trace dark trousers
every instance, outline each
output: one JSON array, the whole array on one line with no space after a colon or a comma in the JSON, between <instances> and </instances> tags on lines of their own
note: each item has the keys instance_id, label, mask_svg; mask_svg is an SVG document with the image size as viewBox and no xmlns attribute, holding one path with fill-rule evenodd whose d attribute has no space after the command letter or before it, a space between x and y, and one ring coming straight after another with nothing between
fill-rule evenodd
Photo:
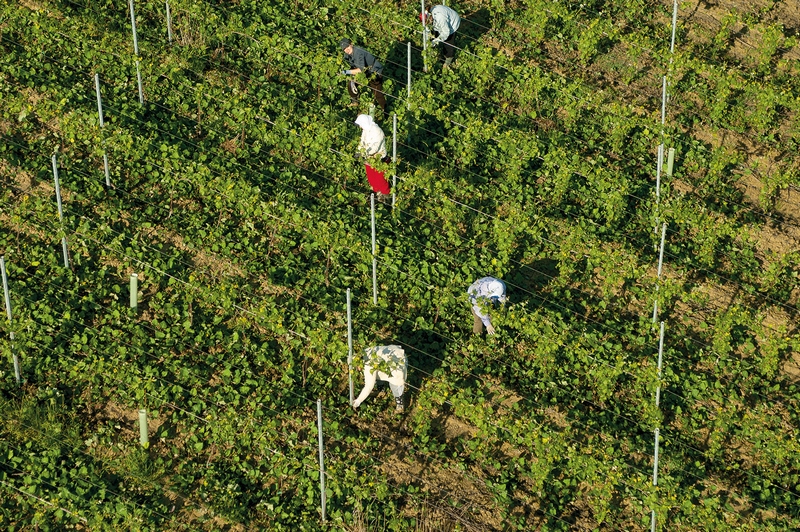
<instances>
[{"instance_id":1,"label":"dark trousers","mask_svg":"<svg viewBox=\"0 0 800 532\"><path fill-rule=\"evenodd\" d=\"M383 90L383 79L381 75L374 75L369 78L368 85L372 90L376 102L383 112L385 112L386 102ZM348 93L352 102L358 102L358 94L353 89L353 80L349 80L347 86Z\"/></svg>"},{"instance_id":2,"label":"dark trousers","mask_svg":"<svg viewBox=\"0 0 800 532\"><path fill-rule=\"evenodd\" d=\"M455 32L448 37L448 39L443 42L442 47L442 51L445 59L450 59L451 61L455 54L455 50L456 50L454 42L455 42Z\"/></svg>"}]
</instances>

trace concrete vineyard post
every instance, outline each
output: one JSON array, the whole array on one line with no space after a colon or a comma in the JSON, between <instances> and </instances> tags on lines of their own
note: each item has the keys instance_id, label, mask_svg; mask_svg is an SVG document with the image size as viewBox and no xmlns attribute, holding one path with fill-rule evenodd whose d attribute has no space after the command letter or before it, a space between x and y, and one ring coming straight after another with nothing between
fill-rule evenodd
<instances>
[{"instance_id":1,"label":"concrete vineyard post","mask_svg":"<svg viewBox=\"0 0 800 532\"><path fill-rule=\"evenodd\" d=\"M139 420L140 442L141 446L147 448L149 445L149 439L147 419L147 413L146 409L138 409Z\"/></svg>"},{"instance_id":2,"label":"concrete vineyard post","mask_svg":"<svg viewBox=\"0 0 800 532\"><path fill-rule=\"evenodd\" d=\"M110 176L108 158L106 153L103 154L104 165L104 169L106 184L106 186L110 188L111 187Z\"/></svg>"},{"instance_id":3,"label":"concrete vineyard post","mask_svg":"<svg viewBox=\"0 0 800 532\"><path fill-rule=\"evenodd\" d=\"M4 293L6 312L8 318L9 326L12 327L12 313L9 288L4 256L0 256L0 272L2 275L2 281ZM11 329L9 333L15 377L17 385L21 385L21 375L18 357L14 351L14 333Z\"/></svg>"},{"instance_id":4,"label":"concrete vineyard post","mask_svg":"<svg viewBox=\"0 0 800 532\"><path fill-rule=\"evenodd\" d=\"M130 308L137 310L138 306L138 275L135 273L131 273L130 278Z\"/></svg>"},{"instance_id":5,"label":"concrete vineyard post","mask_svg":"<svg viewBox=\"0 0 800 532\"><path fill-rule=\"evenodd\" d=\"M669 148L668 153L666 175L671 176L673 175L673 171L675 154L675 148Z\"/></svg>"},{"instance_id":6,"label":"concrete vineyard post","mask_svg":"<svg viewBox=\"0 0 800 532\"><path fill-rule=\"evenodd\" d=\"M62 231L64 230L63 223L63 210L61 196L56 154L52 154L52 166L54 178L57 207L59 216L62 227ZM70 267L69 257L67 245L66 236L62 235L62 248L64 265L65 269Z\"/></svg>"},{"instance_id":7,"label":"concrete vineyard post","mask_svg":"<svg viewBox=\"0 0 800 532\"><path fill-rule=\"evenodd\" d=\"M104 119L102 106L102 102L100 90L100 86L99 73L96 73L94 78L95 82L96 95L98 111L99 120L99 124L101 128L104 126Z\"/></svg>"},{"instance_id":8,"label":"concrete vineyard post","mask_svg":"<svg viewBox=\"0 0 800 532\"><path fill-rule=\"evenodd\" d=\"M166 22L167 26L168 42L171 44L173 40L172 25L171 12L169 3L167 0L166 5Z\"/></svg>"},{"instance_id":9,"label":"concrete vineyard post","mask_svg":"<svg viewBox=\"0 0 800 532\"><path fill-rule=\"evenodd\" d=\"M322 419L322 412L321 399L317 399L317 414L318 436L319 458L320 487L321 495L321 507L322 523L326 522L326 500L325 477L323 442Z\"/></svg>"},{"instance_id":10,"label":"concrete vineyard post","mask_svg":"<svg viewBox=\"0 0 800 532\"><path fill-rule=\"evenodd\" d=\"M428 33L427 26L424 19L425 13L425 0L421 0L421 13L423 18L422 25L423 23L423 28L422 32L423 36L423 49L422 53L423 59L423 72L427 72L427 57Z\"/></svg>"},{"instance_id":11,"label":"concrete vineyard post","mask_svg":"<svg viewBox=\"0 0 800 532\"><path fill-rule=\"evenodd\" d=\"M411 44L410 40L407 44L407 109L410 110L411 88Z\"/></svg>"},{"instance_id":12,"label":"concrete vineyard post","mask_svg":"<svg viewBox=\"0 0 800 532\"><path fill-rule=\"evenodd\" d=\"M135 18L134 4L133 0L129 0L132 31L137 78L139 97L139 101L143 106L144 100L139 55L138 42Z\"/></svg>"}]
</instances>

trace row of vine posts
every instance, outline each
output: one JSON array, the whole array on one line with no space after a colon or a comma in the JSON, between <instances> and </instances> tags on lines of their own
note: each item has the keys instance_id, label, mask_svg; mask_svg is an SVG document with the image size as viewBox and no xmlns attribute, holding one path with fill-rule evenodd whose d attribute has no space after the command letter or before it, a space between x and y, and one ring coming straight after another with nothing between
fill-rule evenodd
<instances>
[{"instance_id":1,"label":"row of vine posts","mask_svg":"<svg viewBox=\"0 0 800 532\"><path fill-rule=\"evenodd\" d=\"M664 170L664 157L665 147L668 136L666 130L666 112L667 108L669 79L672 75L678 8L678 1L674 0L673 5L670 48L670 59L665 73L662 78L661 127L661 142L658 146L657 153L654 228L654 235L658 235L660 223L661 229L657 268L657 277L652 318L653 329L658 331L657 382L655 397L655 407L660 409L660 400L665 324L663 320L659 321L659 289L661 281L666 231L666 222L660 222L660 193L661 177ZM660 430L658 422L654 428L654 448L652 483L657 495L658 477ZM675 153L674 147L669 147L667 157L666 176L672 176ZM655 532L657 528L657 521L656 510L653 506L651 510L651 532Z\"/></svg>"}]
</instances>

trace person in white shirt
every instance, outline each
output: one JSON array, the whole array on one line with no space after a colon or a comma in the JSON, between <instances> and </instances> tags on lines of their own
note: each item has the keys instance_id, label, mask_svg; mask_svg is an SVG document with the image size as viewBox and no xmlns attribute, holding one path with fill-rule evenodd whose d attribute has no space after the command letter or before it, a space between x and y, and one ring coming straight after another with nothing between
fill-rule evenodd
<instances>
[{"instance_id":1,"label":"person in white shirt","mask_svg":"<svg viewBox=\"0 0 800 532\"><path fill-rule=\"evenodd\" d=\"M430 22L432 27L432 33L434 37L432 43L434 46L443 43L443 54L445 58L445 67L449 67L454 59L455 51L454 36L460 25L460 17L456 11L444 5L436 5L419 16L424 24Z\"/></svg>"},{"instance_id":2,"label":"person in white shirt","mask_svg":"<svg viewBox=\"0 0 800 532\"><path fill-rule=\"evenodd\" d=\"M395 410L399 413L404 411L403 395L407 373L407 361L403 347L396 345L368 347L365 351L365 362L364 371L365 385L358 397L353 401L353 408L357 409L363 403L373 390L377 380L387 381L395 399Z\"/></svg>"},{"instance_id":3,"label":"person in white shirt","mask_svg":"<svg viewBox=\"0 0 800 532\"><path fill-rule=\"evenodd\" d=\"M490 335L495 334L495 329L491 322L489 310L495 303L503 303L507 300L505 283L501 280L496 278L487 276L477 280L468 288L467 293L471 304L474 319L473 328L473 333L478 334L482 333L485 326L486 332Z\"/></svg>"},{"instance_id":4,"label":"person in white shirt","mask_svg":"<svg viewBox=\"0 0 800 532\"><path fill-rule=\"evenodd\" d=\"M385 134L372 117L366 114L359 114L354 123L359 126L362 130L360 141L357 150L359 155L369 161L371 159L379 159L386 164L390 159L386 153L386 149ZM385 172L378 168L373 167L374 163L366 162L365 167L368 181L374 192L379 195L386 195L390 194L390 186L385 177Z\"/></svg>"}]
</instances>

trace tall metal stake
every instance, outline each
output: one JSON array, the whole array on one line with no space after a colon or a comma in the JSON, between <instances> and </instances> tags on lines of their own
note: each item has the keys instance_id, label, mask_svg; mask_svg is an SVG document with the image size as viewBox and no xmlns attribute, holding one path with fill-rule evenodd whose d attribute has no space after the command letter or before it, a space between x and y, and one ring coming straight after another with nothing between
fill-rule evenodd
<instances>
[{"instance_id":1,"label":"tall metal stake","mask_svg":"<svg viewBox=\"0 0 800 532\"><path fill-rule=\"evenodd\" d=\"M97 104L98 108L99 124L101 128L104 126L104 119L102 106L102 102L100 90L100 86L99 73L95 73L95 84Z\"/></svg>"},{"instance_id":2,"label":"tall metal stake","mask_svg":"<svg viewBox=\"0 0 800 532\"><path fill-rule=\"evenodd\" d=\"M410 110L411 88L411 44L410 40L407 44L407 109Z\"/></svg>"},{"instance_id":3,"label":"tall metal stake","mask_svg":"<svg viewBox=\"0 0 800 532\"><path fill-rule=\"evenodd\" d=\"M397 149L397 117L396 113L393 113L393 125L392 148L393 176L392 181L392 207L394 208L396 201L396 194L395 194L397 175L396 176L397 168L396 170L397 159L396 155Z\"/></svg>"},{"instance_id":4,"label":"tall metal stake","mask_svg":"<svg viewBox=\"0 0 800 532\"><path fill-rule=\"evenodd\" d=\"M173 40L172 25L171 12L169 3L167 0L166 5L166 20L167 24L168 40L171 45Z\"/></svg>"},{"instance_id":5,"label":"tall metal stake","mask_svg":"<svg viewBox=\"0 0 800 532\"><path fill-rule=\"evenodd\" d=\"M322 522L326 522L326 500L325 477L323 442L322 419L322 412L321 399L317 399L318 440L319 448L319 461L320 479L321 501Z\"/></svg>"},{"instance_id":6,"label":"tall metal stake","mask_svg":"<svg viewBox=\"0 0 800 532\"><path fill-rule=\"evenodd\" d=\"M352 369L353 357L352 317L351 302L351 292L349 287L346 292L347 314L347 323L348 345L348 357L349 379L349 403L352 407L354 400L354 389Z\"/></svg>"},{"instance_id":7,"label":"tall metal stake","mask_svg":"<svg viewBox=\"0 0 800 532\"><path fill-rule=\"evenodd\" d=\"M423 59L423 72L428 72L427 63L427 59L426 55L428 42L428 32L426 22L424 19L425 17L425 0L421 0L421 12L423 20L422 19L423 28L422 32L423 36L423 53L422 51Z\"/></svg>"},{"instance_id":8,"label":"tall metal stake","mask_svg":"<svg viewBox=\"0 0 800 532\"><path fill-rule=\"evenodd\" d=\"M372 241L372 253L373 257L372 268L373 296L373 304L377 306L377 279L376 270L377 266L376 255L376 233L375 210L375 196L373 192L370 197L371 201L371 219Z\"/></svg>"},{"instance_id":9,"label":"tall metal stake","mask_svg":"<svg viewBox=\"0 0 800 532\"><path fill-rule=\"evenodd\" d=\"M673 54L674 50L676 30L677 19L678 5L678 0L674 0L673 8L672 27L672 32L670 49L670 53ZM672 59L671 57L670 61L671 63Z\"/></svg>"},{"instance_id":10,"label":"tall metal stake","mask_svg":"<svg viewBox=\"0 0 800 532\"><path fill-rule=\"evenodd\" d=\"M97 104L98 108L99 125L102 129L104 126L104 119L100 89L99 73L95 73L95 83ZM105 150L103 154L105 181L106 179L106 186L110 188L111 185L110 180L110 174L107 153L106 155Z\"/></svg>"},{"instance_id":11,"label":"tall metal stake","mask_svg":"<svg viewBox=\"0 0 800 532\"><path fill-rule=\"evenodd\" d=\"M62 231L64 230L63 223L63 211L61 198L58 172L56 155L52 154L52 166L54 178L57 205L60 221L62 225ZM70 267L66 237L65 234L62 238L62 246L64 265L66 269Z\"/></svg>"},{"instance_id":12,"label":"tall metal stake","mask_svg":"<svg viewBox=\"0 0 800 532\"><path fill-rule=\"evenodd\" d=\"M663 165L664 144L663 143L658 146L657 165L657 170L656 195L657 203L660 199L660 184Z\"/></svg>"},{"instance_id":13,"label":"tall metal stake","mask_svg":"<svg viewBox=\"0 0 800 532\"><path fill-rule=\"evenodd\" d=\"M654 463L652 485L657 487L658 473L659 447L659 430L657 427L654 431ZM651 509L651 532L655 532L656 528L656 520L655 509Z\"/></svg>"},{"instance_id":14,"label":"tall metal stake","mask_svg":"<svg viewBox=\"0 0 800 532\"><path fill-rule=\"evenodd\" d=\"M134 4L134 0L129 0L130 13L131 17L132 30L137 77L139 96L140 105L144 103L142 80L140 66L138 43L135 19Z\"/></svg>"},{"instance_id":15,"label":"tall metal stake","mask_svg":"<svg viewBox=\"0 0 800 532\"><path fill-rule=\"evenodd\" d=\"M0 256L0 271L2 274L2 281L4 293L6 310L10 329L12 325L12 312L11 308L10 295L6 270L4 256ZM12 356L17 386L21 384L21 375L18 357L14 351L14 334L13 330L9 331Z\"/></svg>"},{"instance_id":16,"label":"tall metal stake","mask_svg":"<svg viewBox=\"0 0 800 532\"><path fill-rule=\"evenodd\" d=\"M660 323L660 335L659 340L658 361L657 367L658 375L658 383L656 393L656 407L660 407L660 396L661 388L662 368L663 350L664 334L664 329L665 325L662 320Z\"/></svg>"}]
</instances>

